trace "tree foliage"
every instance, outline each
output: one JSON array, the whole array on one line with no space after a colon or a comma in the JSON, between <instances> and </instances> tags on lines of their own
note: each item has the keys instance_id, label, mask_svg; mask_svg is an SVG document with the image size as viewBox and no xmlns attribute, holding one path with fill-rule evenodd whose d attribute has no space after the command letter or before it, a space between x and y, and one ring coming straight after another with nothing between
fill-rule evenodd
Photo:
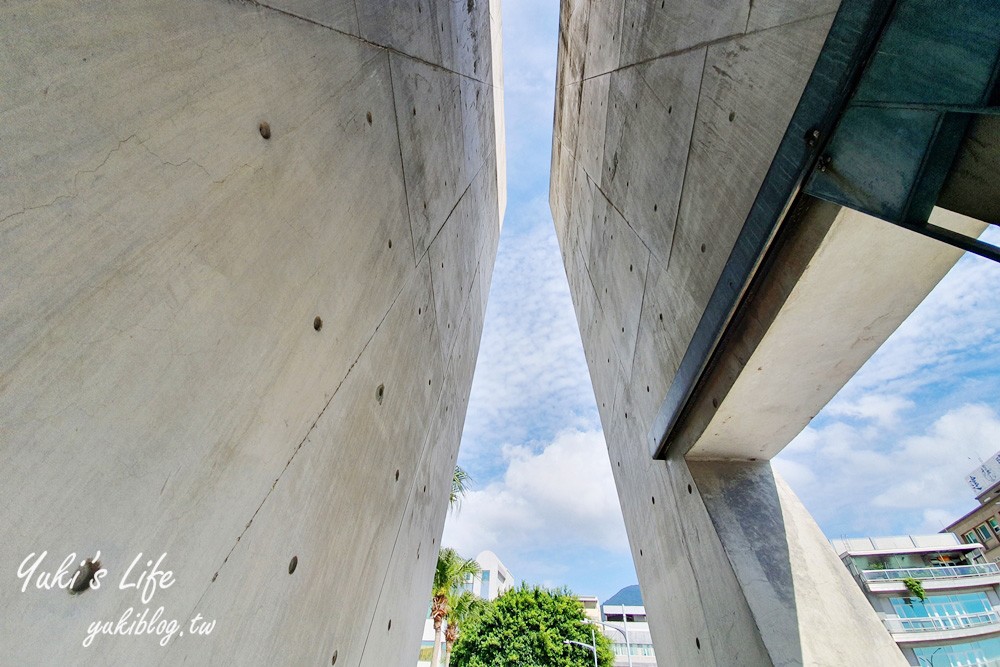
<instances>
[{"instance_id":1,"label":"tree foliage","mask_svg":"<svg viewBox=\"0 0 1000 667\"><path fill-rule=\"evenodd\" d=\"M446 617L447 626L445 633L446 649L445 666L450 665L450 657L455 643L466 625L476 616L481 613L489 603L468 590L453 590L448 597L448 609Z\"/></svg>"},{"instance_id":2,"label":"tree foliage","mask_svg":"<svg viewBox=\"0 0 1000 667\"><path fill-rule=\"evenodd\" d=\"M566 639L590 645L592 640L591 628L595 629L599 667L611 667L613 663L610 641L600 632L600 628L586 623L582 603L567 590L552 590L522 584L520 588L507 591L466 623L452 653L452 667L593 667L593 654L588 648L565 644Z\"/></svg>"},{"instance_id":3,"label":"tree foliage","mask_svg":"<svg viewBox=\"0 0 1000 667\"><path fill-rule=\"evenodd\" d=\"M449 509L460 510L462 500L468 491L472 483L472 479L464 469L456 465L453 474L452 486L449 498Z\"/></svg>"},{"instance_id":4,"label":"tree foliage","mask_svg":"<svg viewBox=\"0 0 1000 667\"><path fill-rule=\"evenodd\" d=\"M449 596L459 591L463 585L466 577L478 575L481 570L475 560L462 558L454 549L444 548L439 551L432 587L431 613L435 634L435 641L432 659L432 666L437 667L440 663L440 647L442 631L442 625L449 612Z\"/></svg>"}]
</instances>

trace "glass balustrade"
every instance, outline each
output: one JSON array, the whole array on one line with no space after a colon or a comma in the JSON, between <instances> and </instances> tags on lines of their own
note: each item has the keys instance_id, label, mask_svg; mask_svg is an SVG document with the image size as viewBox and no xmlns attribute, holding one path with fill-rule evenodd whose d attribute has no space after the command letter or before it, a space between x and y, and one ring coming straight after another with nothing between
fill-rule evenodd
<instances>
[{"instance_id":1,"label":"glass balustrade","mask_svg":"<svg viewBox=\"0 0 1000 667\"><path fill-rule=\"evenodd\" d=\"M1000 575L1000 567L995 563L986 563L960 566L933 567L875 570L865 570L861 572L862 579L867 582L888 581L896 581L911 578L919 580L950 578L959 578L988 575Z\"/></svg>"}]
</instances>

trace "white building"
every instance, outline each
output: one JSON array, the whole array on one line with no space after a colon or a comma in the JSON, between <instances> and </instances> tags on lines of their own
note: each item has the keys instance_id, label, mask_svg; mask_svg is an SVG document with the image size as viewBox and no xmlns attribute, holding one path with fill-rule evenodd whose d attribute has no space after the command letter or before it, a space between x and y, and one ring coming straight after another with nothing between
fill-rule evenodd
<instances>
[{"instance_id":1,"label":"white building","mask_svg":"<svg viewBox=\"0 0 1000 667\"><path fill-rule=\"evenodd\" d=\"M478 554L475 559L481 569L480 574L466 579L466 589L486 600L493 600L507 590L513 587L514 579L510 572L494 553L487 550ZM428 606L428 616L425 623L420 652L417 663L418 667L426 667L430 666L435 638L433 621L430 617L430 607ZM445 654L445 647L443 639L443 631L447 624L442 626L442 661Z\"/></svg>"},{"instance_id":2,"label":"white building","mask_svg":"<svg viewBox=\"0 0 1000 667\"><path fill-rule=\"evenodd\" d=\"M963 544L953 533L924 536L861 538L832 540L833 546L911 665L926 667L1000 667L1000 567L995 563L986 561L980 544ZM922 601L908 585L907 581L919 583L926 596Z\"/></svg>"},{"instance_id":3,"label":"white building","mask_svg":"<svg viewBox=\"0 0 1000 667\"><path fill-rule=\"evenodd\" d=\"M623 588L606 601L601 607L601 614L604 625L604 633L612 642L612 646L615 656L615 667L656 667L656 660L639 585L633 585Z\"/></svg>"}]
</instances>

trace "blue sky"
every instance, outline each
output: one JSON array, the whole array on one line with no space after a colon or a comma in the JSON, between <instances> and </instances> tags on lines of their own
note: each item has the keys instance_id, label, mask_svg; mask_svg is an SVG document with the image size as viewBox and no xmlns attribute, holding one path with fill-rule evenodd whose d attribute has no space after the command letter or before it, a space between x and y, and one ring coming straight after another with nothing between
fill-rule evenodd
<instances>
[{"instance_id":1,"label":"blue sky","mask_svg":"<svg viewBox=\"0 0 1000 667\"><path fill-rule=\"evenodd\" d=\"M519 580L548 585L567 585L577 593L607 598L636 579L576 321L548 205L549 174L558 27L558 1L503 0L508 202L459 460L474 480L473 490L446 523L443 543L470 557L484 549L494 550ZM1000 315L995 296L1000 286L1000 266L968 255L833 401L774 462L829 536L934 532L975 505L963 476L1000 447Z\"/></svg>"}]
</instances>

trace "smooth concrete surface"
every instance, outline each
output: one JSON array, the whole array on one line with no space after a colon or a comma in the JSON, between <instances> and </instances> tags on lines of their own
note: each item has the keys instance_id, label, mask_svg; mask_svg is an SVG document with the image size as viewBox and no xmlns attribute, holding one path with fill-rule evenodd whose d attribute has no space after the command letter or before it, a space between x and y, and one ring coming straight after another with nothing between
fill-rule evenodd
<instances>
[{"instance_id":1,"label":"smooth concrete surface","mask_svg":"<svg viewBox=\"0 0 1000 667\"><path fill-rule=\"evenodd\" d=\"M279 0L271 2L153 2L12 2L0 8L0 83L0 285L0 433L4 582L0 589L0 662L15 664L329 664L406 665L416 655L475 363L505 201L499 6L496 1L368 3ZM49 553L38 571L55 572L70 553L80 561L97 553L107 573L100 589L73 596L60 588L22 590L17 567L31 554ZM179 621L186 636L99 636L83 648L91 622L117 622L129 607ZM118 585L139 553L133 580L148 558L173 572L174 583L146 601ZM198 614L216 623L210 635L191 636L186 624Z\"/></svg>"},{"instance_id":2,"label":"smooth concrete surface","mask_svg":"<svg viewBox=\"0 0 1000 667\"><path fill-rule=\"evenodd\" d=\"M658 658L677 665L774 665L906 664L854 585L844 579L828 543L791 493L762 463L759 474L747 482L725 463L694 462L679 451L663 462L650 459L646 437L761 185L815 63L839 3L795 0L672 2L562 0L550 203L626 524ZM720 395L704 423L725 410L738 411L707 447L721 459L770 458L811 418L929 290L957 256L947 249L925 247L926 239L908 239L901 246L918 254L893 258L873 282L885 297L854 314L846 305L866 294L866 271L901 233L884 222L875 235L884 238L856 259L833 253L825 271L809 265L832 228L829 243L857 250L875 222L834 223L837 207L825 207L825 225L803 241L790 281L773 289L775 307L756 325L760 335L734 368L732 403ZM775 367L773 383L751 386L743 367L759 345ZM885 288L905 265L921 275L897 294ZM755 542L778 549L772 570L761 570L767 556ZM746 417L757 447L749 449L740 431ZM760 520L744 532L737 524L743 512ZM796 391L777 392L779 383L793 377ZM733 507L733 489L741 489L746 506ZM839 324L828 332L809 328L818 322ZM800 376L794 362L803 356L811 359ZM878 308L890 310L884 322L873 322ZM806 311L827 317L804 323ZM704 427L690 445L699 448ZM700 466L697 482L688 466ZM819 292L823 280L831 293Z\"/></svg>"},{"instance_id":3,"label":"smooth concrete surface","mask_svg":"<svg viewBox=\"0 0 1000 667\"><path fill-rule=\"evenodd\" d=\"M773 319L762 323L757 345L745 356L734 354L728 374L734 379L730 387L718 382L711 395L720 404L688 452L688 458L769 460L785 447L901 324L962 255L963 251L849 209L841 209L786 296ZM929 222L976 237L985 229L985 223L935 207Z\"/></svg>"},{"instance_id":4,"label":"smooth concrete surface","mask_svg":"<svg viewBox=\"0 0 1000 667\"><path fill-rule=\"evenodd\" d=\"M774 665L903 665L908 664L864 595L843 595L842 591L856 589L855 583L808 512L780 476L771 469L771 463L700 461L691 463L691 471L751 609Z\"/></svg>"}]
</instances>

